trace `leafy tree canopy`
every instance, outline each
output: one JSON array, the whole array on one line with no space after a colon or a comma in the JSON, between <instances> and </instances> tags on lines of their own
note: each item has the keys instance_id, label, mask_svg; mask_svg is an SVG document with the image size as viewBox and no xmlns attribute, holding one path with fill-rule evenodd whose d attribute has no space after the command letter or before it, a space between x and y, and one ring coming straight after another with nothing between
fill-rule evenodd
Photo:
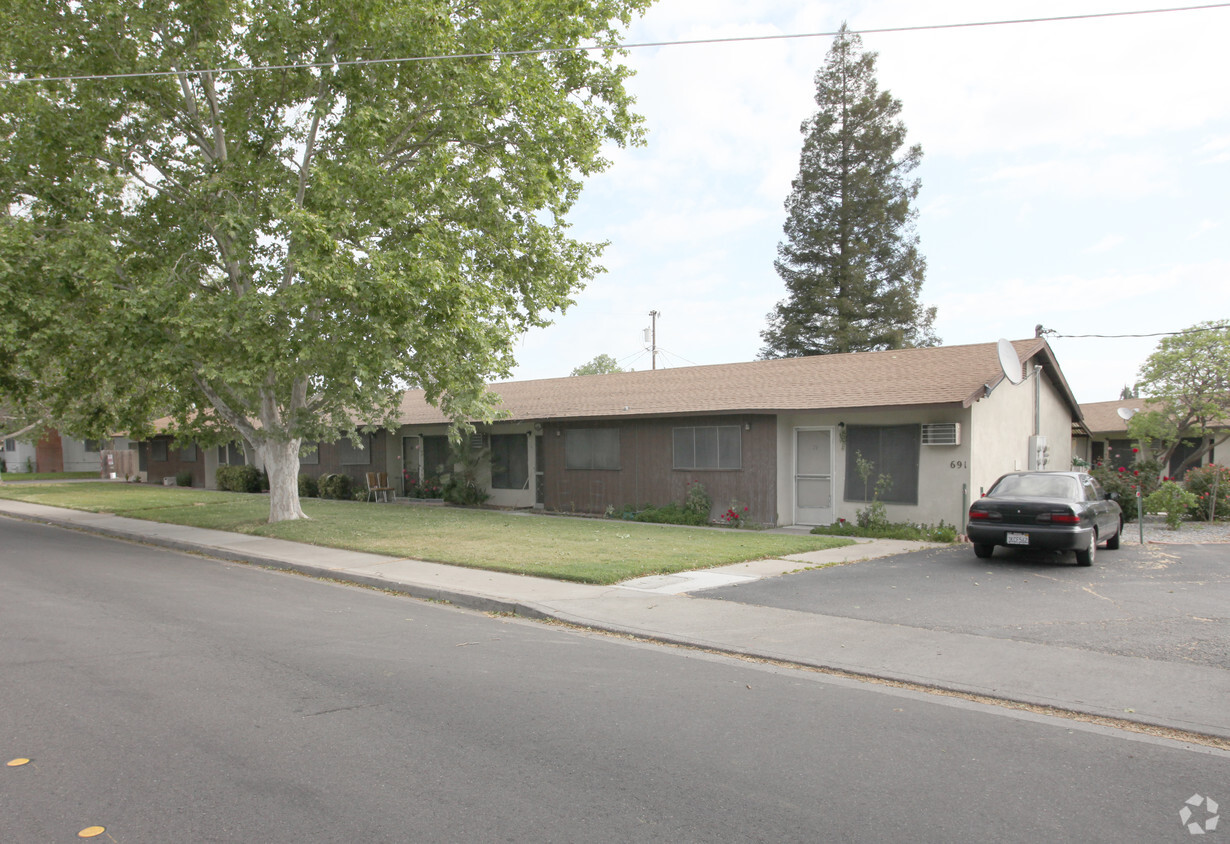
<instances>
[{"instance_id":1,"label":"leafy tree canopy","mask_svg":"<svg viewBox=\"0 0 1230 844\"><path fill-rule=\"evenodd\" d=\"M174 433L207 443L242 436L270 470L272 520L301 517L295 481L301 440L331 440L358 423L391 424L403 388L416 385L456 420L487 419L494 411L483 381L508 375L513 337L548 320L597 271L601 246L569 238L565 219L586 176L603 169L602 144L637 142L641 134L614 46L621 29L652 0L306 0L302 2L135 0L5 2L6 24L21 36L0 42L0 187L0 308L17 315L8 327L0 319L0 387L16 400L38 399L78 434L149 433L151 420L169 415ZM609 45L597 51L567 49L584 44Z\"/></svg>"},{"instance_id":2,"label":"leafy tree canopy","mask_svg":"<svg viewBox=\"0 0 1230 844\"><path fill-rule=\"evenodd\" d=\"M1184 438L1200 440L1198 448L1185 458L1179 472L1199 463L1212 447L1230 438L1230 330L1230 320L1203 322L1178 334L1164 337L1139 371L1139 390L1146 398L1145 410L1133 416L1127 425L1132 438L1153 442L1164 471Z\"/></svg>"},{"instance_id":3,"label":"leafy tree canopy","mask_svg":"<svg viewBox=\"0 0 1230 844\"><path fill-rule=\"evenodd\" d=\"M935 345L939 342L932 329L936 310L917 303L926 268L913 227L919 182L911 176L923 156L919 145L905 147L906 127L899 117L902 103L877 87L874 52L862 52L860 36L848 32L844 23L815 79L818 112L801 126L805 137L798 174L786 203L788 215L775 266L789 294L768 317L761 358L770 358Z\"/></svg>"},{"instance_id":4,"label":"leafy tree canopy","mask_svg":"<svg viewBox=\"0 0 1230 844\"><path fill-rule=\"evenodd\" d=\"M599 354L590 361L573 369L570 375L575 376L617 373L624 371L619 365L617 360L608 354Z\"/></svg>"}]
</instances>

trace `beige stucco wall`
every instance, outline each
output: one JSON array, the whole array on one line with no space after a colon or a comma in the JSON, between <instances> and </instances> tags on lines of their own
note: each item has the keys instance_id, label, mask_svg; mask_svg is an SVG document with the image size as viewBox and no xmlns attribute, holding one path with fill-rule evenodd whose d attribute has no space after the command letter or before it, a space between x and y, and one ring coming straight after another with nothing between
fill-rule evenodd
<instances>
[{"instance_id":1,"label":"beige stucco wall","mask_svg":"<svg viewBox=\"0 0 1230 844\"><path fill-rule=\"evenodd\" d=\"M794 485L794 432L796 428L832 427L837 434L834 457L833 500L836 519L856 520L857 511L867 506L863 501L845 501L845 492L848 481L861 485L861 478L847 479L846 474L847 455L840 425L896 425L955 422L961 426L960 444L955 446L920 445L919 461L918 503L914 505L887 503L886 510L889 521L937 524L941 521L960 526L967 505L962 486L969 483L970 449L967 432L970 424L970 411L957 405L878 411L844 411L832 413L796 413L779 415L777 434L777 499L779 503L778 524L786 525L794 523L795 490Z\"/></svg>"},{"instance_id":2,"label":"beige stucco wall","mask_svg":"<svg viewBox=\"0 0 1230 844\"><path fill-rule=\"evenodd\" d=\"M1029 469L1029 442L1035 426L1036 377L1032 375L1017 386L1004 379L993 391L992 395L973 404L970 438L972 471L971 485L976 495L988 488L1004 473ZM1047 437L1048 452L1047 470L1065 471L1071 469L1072 447L1072 412L1044 371L1041 375L1041 434Z\"/></svg>"}]
</instances>

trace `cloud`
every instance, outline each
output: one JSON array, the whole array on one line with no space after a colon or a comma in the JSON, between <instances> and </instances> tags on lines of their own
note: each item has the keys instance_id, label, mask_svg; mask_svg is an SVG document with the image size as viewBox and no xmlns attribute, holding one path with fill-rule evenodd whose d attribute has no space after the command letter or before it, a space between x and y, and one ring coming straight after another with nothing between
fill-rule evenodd
<instances>
[{"instance_id":1,"label":"cloud","mask_svg":"<svg viewBox=\"0 0 1230 844\"><path fill-rule=\"evenodd\" d=\"M1122 235L1112 234L1104 237L1096 243L1084 250L1087 254L1100 254L1110 252L1127 240Z\"/></svg>"},{"instance_id":2,"label":"cloud","mask_svg":"<svg viewBox=\"0 0 1230 844\"><path fill-rule=\"evenodd\" d=\"M1222 222L1206 219L1201 221L1195 230L1189 235L1189 239L1196 239L1211 231L1221 228Z\"/></svg>"},{"instance_id":3,"label":"cloud","mask_svg":"<svg viewBox=\"0 0 1230 844\"><path fill-rule=\"evenodd\" d=\"M1001 166L984 179L988 183L1002 185L1016 196L1046 195L1085 199L1096 197L1119 199L1136 199L1157 194L1172 193L1176 190L1175 166L1162 156L1145 154L1113 154L1104 156L1072 157Z\"/></svg>"}]
</instances>

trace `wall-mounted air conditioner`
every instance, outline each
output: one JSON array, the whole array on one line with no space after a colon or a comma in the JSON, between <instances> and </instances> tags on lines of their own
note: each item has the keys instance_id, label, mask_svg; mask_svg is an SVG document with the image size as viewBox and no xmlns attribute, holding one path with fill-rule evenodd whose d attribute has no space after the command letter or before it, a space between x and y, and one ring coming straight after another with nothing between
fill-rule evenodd
<instances>
[{"instance_id":1,"label":"wall-mounted air conditioner","mask_svg":"<svg viewBox=\"0 0 1230 844\"><path fill-rule=\"evenodd\" d=\"M960 424L955 422L945 423L927 423L922 425L922 444L937 446L955 446L960 444Z\"/></svg>"}]
</instances>

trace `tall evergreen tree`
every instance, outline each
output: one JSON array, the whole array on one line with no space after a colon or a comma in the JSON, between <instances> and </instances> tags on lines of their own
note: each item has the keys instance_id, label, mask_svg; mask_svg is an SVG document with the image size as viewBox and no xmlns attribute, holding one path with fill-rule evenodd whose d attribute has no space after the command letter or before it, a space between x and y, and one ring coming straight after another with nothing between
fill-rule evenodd
<instances>
[{"instance_id":1,"label":"tall evergreen tree","mask_svg":"<svg viewBox=\"0 0 1230 844\"><path fill-rule=\"evenodd\" d=\"M917 302L926 269L913 224L917 212L910 206L919 192L919 180L909 177L922 160L919 145L904 148L907 129L899 117L902 103L877 87L874 52L862 52L861 39L843 24L822 68L816 74L818 112L800 127L805 136L799 170L786 203L788 215L775 266L790 294L769 314L762 359L934 345L940 343L933 330L935 307L925 308Z\"/></svg>"}]
</instances>

